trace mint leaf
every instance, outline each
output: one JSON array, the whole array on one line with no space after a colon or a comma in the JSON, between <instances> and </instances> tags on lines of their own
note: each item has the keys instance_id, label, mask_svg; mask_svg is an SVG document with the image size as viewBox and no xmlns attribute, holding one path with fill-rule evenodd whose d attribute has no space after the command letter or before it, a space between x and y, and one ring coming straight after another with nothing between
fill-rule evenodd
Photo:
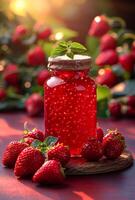
<instances>
[{"instance_id":1,"label":"mint leaf","mask_svg":"<svg viewBox=\"0 0 135 200\"><path fill-rule=\"evenodd\" d=\"M69 42L63 41L62 41L58 43L56 47L52 50L51 56L54 57L65 55L66 55L71 58L73 59L74 55L76 54L85 55L83 54L87 55L87 50L82 44L75 42L67 41Z\"/></svg>"},{"instance_id":2,"label":"mint leaf","mask_svg":"<svg viewBox=\"0 0 135 200\"><path fill-rule=\"evenodd\" d=\"M86 53L87 51L87 49L81 44L76 42L72 42L70 46L72 52L77 54Z\"/></svg>"}]
</instances>

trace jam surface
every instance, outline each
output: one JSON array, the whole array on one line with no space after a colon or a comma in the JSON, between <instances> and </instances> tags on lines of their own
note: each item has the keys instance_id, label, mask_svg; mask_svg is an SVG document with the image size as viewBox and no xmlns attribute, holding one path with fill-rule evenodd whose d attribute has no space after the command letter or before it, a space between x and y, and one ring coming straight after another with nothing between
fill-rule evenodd
<instances>
[{"instance_id":1,"label":"jam surface","mask_svg":"<svg viewBox=\"0 0 135 200\"><path fill-rule=\"evenodd\" d=\"M59 70L61 71L53 71L52 77L45 82L44 87L44 99L45 121L45 130L46 136L50 135L58 137L60 142L64 143L64 144L70 146L71 154L75 156L80 154L81 146L86 142L89 137L95 136L96 132L96 89L95 82L88 76L87 71L83 70L77 71L65 71Z\"/></svg>"}]
</instances>

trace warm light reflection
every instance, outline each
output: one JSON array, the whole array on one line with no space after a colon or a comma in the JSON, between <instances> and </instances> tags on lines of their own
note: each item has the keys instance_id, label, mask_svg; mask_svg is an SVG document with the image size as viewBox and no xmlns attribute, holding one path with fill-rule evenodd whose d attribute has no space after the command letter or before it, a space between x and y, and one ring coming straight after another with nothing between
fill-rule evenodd
<instances>
[{"instance_id":1,"label":"warm light reflection","mask_svg":"<svg viewBox=\"0 0 135 200\"><path fill-rule=\"evenodd\" d=\"M24 83L25 88L30 88L31 87L31 83L28 81Z\"/></svg>"},{"instance_id":2,"label":"warm light reflection","mask_svg":"<svg viewBox=\"0 0 135 200\"><path fill-rule=\"evenodd\" d=\"M1 63L0 65L0 71L3 71L4 69L4 67Z\"/></svg>"},{"instance_id":3,"label":"warm light reflection","mask_svg":"<svg viewBox=\"0 0 135 200\"><path fill-rule=\"evenodd\" d=\"M99 75L104 75L105 74L105 70L104 69L100 69L98 72Z\"/></svg>"},{"instance_id":4,"label":"warm light reflection","mask_svg":"<svg viewBox=\"0 0 135 200\"><path fill-rule=\"evenodd\" d=\"M96 18L95 16L95 20L98 24L101 20L101 19L98 15Z\"/></svg>"},{"instance_id":5,"label":"warm light reflection","mask_svg":"<svg viewBox=\"0 0 135 200\"><path fill-rule=\"evenodd\" d=\"M16 14L21 16L25 16L26 12L26 0L12 0L10 4L10 7L12 11Z\"/></svg>"},{"instance_id":6,"label":"warm light reflection","mask_svg":"<svg viewBox=\"0 0 135 200\"><path fill-rule=\"evenodd\" d=\"M64 35L62 32L57 32L55 35L55 40L59 40L63 39Z\"/></svg>"}]
</instances>

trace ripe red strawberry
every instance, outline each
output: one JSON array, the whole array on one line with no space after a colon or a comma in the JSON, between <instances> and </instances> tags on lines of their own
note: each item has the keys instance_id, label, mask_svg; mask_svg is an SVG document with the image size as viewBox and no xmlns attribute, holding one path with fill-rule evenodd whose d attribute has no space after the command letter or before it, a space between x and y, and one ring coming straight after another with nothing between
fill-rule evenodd
<instances>
[{"instance_id":1,"label":"ripe red strawberry","mask_svg":"<svg viewBox=\"0 0 135 200\"><path fill-rule=\"evenodd\" d=\"M92 22L88 33L90 36L100 37L102 36L109 31L110 27L109 25L106 17L102 15L103 16L96 16Z\"/></svg>"},{"instance_id":2,"label":"ripe red strawberry","mask_svg":"<svg viewBox=\"0 0 135 200\"><path fill-rule=\"evenodd\" d=\"M4 80L10 85L14 85L15 86L18 84L19 80L19 75L18 66L14 64L11 64L7 65L7 66L4 71L3 76Z\"/></svg>"},{"instance_id":3,"label":"ripe red strawberry","mask_svg":"<svg viewBox=\"0 0 135 200\"><path fill-rule=\"evenodd\" d=\"M100 50L103 51L111 49L115 49L117 45L117 43L116 39L113 35L107 34L106 34L101 38L100 43Z\"/></svg>"},{"instance_id":4,"label":"ripe red strawberry","mask_svg":"<svg viewBox=\"0 0 135 200\"><path fill-rule=\"evenodd\" d=\"M7 95L6 94L6 92L4 88L0 88L0 101L6 100L5 99Z\"/></svg>"},{"instance_id":5,"label":"ripe red strawberry","mask_svg":"<svg viewBox=\"0 0 135 200\"><path fill-rule=\"evenodd\" d=\"M116 52L117 51L111 50L107 50L102 52L97 56L96 61L96 65L100 66L109 65L113 65L117 63L118 61L118 56Z\"/></svg>"},{"instance_id":6,"label":"ripe red strawberry","mask_svg":"<svg viewBox=\"0 0 135 200\"><path fill-rule=\"evenodd\" d=\"M109 106L108 106L110 114L112 115L110 116L117 118L121 116L122 115L121 108L121 103L115 100L113 100L109 102Z\"/></svg>"},{"instance_id":7,"label":"ripe red strawberry","mask_svg":"<svg viewBox=\"0 0 135 200\"><path fill-rule=\"evenodd\" d=\"M45 70L40 71L37 77L37 81L38 85L44 86L43 85L46 79L47 80L50 76L50 72L48 70L44 69Z\"/></svg>"},{"instance_id":8,"label":"ripe red strawberry","mask_svg":"<svg viewBox=\"0 0 135 200\"><path fill-rule=\"evenodd\" d=\"M84 144L81 151L81 154L86 160L91 161L96 161L100 159L103 155L102 147L102 143L100 142L99 141L97 138L90 138L87 143Z\"/></svg>"},{"instance_id":9,"label":"ripe red strawberry","mask_svg":"<svg viewBox=\"0 0 135 200\"><path fill-rule=\"evenodd\" d=\"M67 146L62 145L64 144L59 144L58 142L58 144L50 148L47 152L48 161L49 160L57 160L62 164L60 165L64 166L69 162L70 158L70 154L69 147Z\"/></svg>"},{"instance_id":10,"label":"ripe red strawberry","mask_svg":"<svg viewBox=\"0 0 135 200\"><path fill-rule=\"evenodd\" d=\"M46 57L44 52L40 46L36 46L35 48L31 49L28 53L27 57L27 61L29 65L34 66L45 65L46 63Z\"/></svg>"},{"instance_id":11,"label":"ripe red strawberry","mask_svg":"<svg viewBox=\"0 0 135 200\"><path fill-rule=\"evenodd\" d=\"M5 152L4 152L2 161L3 165L4 165L11 168L14 167L16 161L18 156L22 151L23 150L27 147L28 147L28 144L17 141L14 141L10 142L6 148Z\"/></svg>"},{"instance_id":12,"label":"ripe red strawberry","mask_svg":"<svg viewBox=\"0 0 135 200\"><path fill-rule=\"evenodd\" d=\"M119 62L126 71L131 72L133 71L134 64L132 55L128 53L126 54L120 55L119 58Z\"/></svg>"},{"instance_id":13,"label":"ripe red strawberry","mask_svg":"<svg viewBox=\"0 0 135 200\"><path fill-rule=\"evenodd\" d=\"M125 147L125 140L123 136L116 130L109 130L107 134L104 136L102 144L103 144L103 152L105 156L109 159L115 159L119 157L123 151Z\"/></svg>"},{"instance_id":14,"label":"ripe red strawberry","mask_svg":"<svg viewBox=\"0 0 135 200\"><path fill-rule=\"evenodd\" d=\"M21 41L21 39L25 36L27 32L27 28L23 25L18 25L15 29L15 30L12 36L12 41L13 43L17 43Z\"/></svg>"},{"instance_id":15,"label":"ripe red strawberry","mask_svg":"<svg viewBox=\"0 0 135 200\"><path fill-rule=\"evenodd\" d=\"M36 116L42 113L43 111L43 106L44 106L43 102L43 98L40 94L36 93L34 93L30 96L29 96L25 103L25 107L27 111L29 116Z\"/></svg>"},{"instance_id":16,"label":"ripe red strawberry","mask_svg":"<svg viewBox=\"0 0 135 200\"><path fill-rule=\"evenodd\" d=\"M64 172L61 166L60 162L59 162L55 160L48 160L50 161L46 161L34 175L33 177L33 181L37 183L52 184L60 184L64 181L65 175L64 177Z\"/></svg>"},{"instance_id":17,"label":"ripe red strawberry","mask_svg":"<svg viewBox=\"0 0 135 200\"><path fill-rule=\"evenodd\" d=\"M24 133L24 138L32 138L40 140L42 143L44 141L45 137L45 135L42 131L35 128L31 131L28 131L25 135Z\"/></svg>"},{"instance_id":18,"label":"ripe red strawberry","mask_svg":"<svg viewBox=\"0 0 135 200\"><path fill-rule=\"evenodd\" d=\"M28 144L28 145L32 145L31 144L35 139L31 137L26 137L25 139L24 137L24 142Z\"/></svg>"},{"instance_id":19,"label":"ripe red strawberry","mask_svg":"<svg viewBox=\"0 0 135 200\"><path fill-rule=\"evenodd\" d=\"M17 177L20 177L33 176L36 171L41 167L44 162L45 159L43 155L40 150L37 149L32 147L28 147L26 148L20 153L18 157L15 165L14 172Z\"/></svg>"},{"instance_id":20,"label":"ripe red strawberry","mask_svg":"<svg viewBox=\"0 0 135 200\"><path fill-rule=\"evenodd\" d=\"M38 39L43 40L50 38L49 37L52 33L52 29L48 27L49 28L42 29L44 30L39 30L38 34L37 35Z\"/></svg>"},{"instance_id":21,"label":"ripe red strawberry","mask_svg":"<svg viewBox=\"0 0 135 200\"><path fill-rule=\"evenodd\" d=\"M101 143L102 141L104 136L104 132L102 128L101 127L97 127L96 131L97 137L97 138Z\"/></svg>"},{"instance_id":22,"label":"ripe red strawberry","mask_svg":"<svg viewBox=\"0 0 135 200\"><path fill-rule=\"evenodd\" d=\"M118 82L118 79L116 75L112 70L113 69L107 68L106 69L102 69L102 73L96 77L96 81L97 83L102 85L106 85L111 88L112 87Z\"/></svg>"}]
</instances>

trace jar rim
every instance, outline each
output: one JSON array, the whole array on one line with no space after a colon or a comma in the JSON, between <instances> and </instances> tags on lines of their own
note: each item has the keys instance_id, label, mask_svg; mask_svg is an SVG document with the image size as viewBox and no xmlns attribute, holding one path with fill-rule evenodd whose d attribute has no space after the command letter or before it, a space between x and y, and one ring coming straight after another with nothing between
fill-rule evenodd
<instances>
[{"instance_id":1,"label":"jar rim","mask_svg":"<svg viewBox=\"0 0 135 200\"><path fill-rule=\"evenodd\" d=\"M87 58L81 59L68 60L60 59L49 60L48 63L48 68L53 69L67 69L69 70L76 69L74 70L79 69L84 69L89 68L92 61L91 57Z\"/></svg>"}]
</instances>

